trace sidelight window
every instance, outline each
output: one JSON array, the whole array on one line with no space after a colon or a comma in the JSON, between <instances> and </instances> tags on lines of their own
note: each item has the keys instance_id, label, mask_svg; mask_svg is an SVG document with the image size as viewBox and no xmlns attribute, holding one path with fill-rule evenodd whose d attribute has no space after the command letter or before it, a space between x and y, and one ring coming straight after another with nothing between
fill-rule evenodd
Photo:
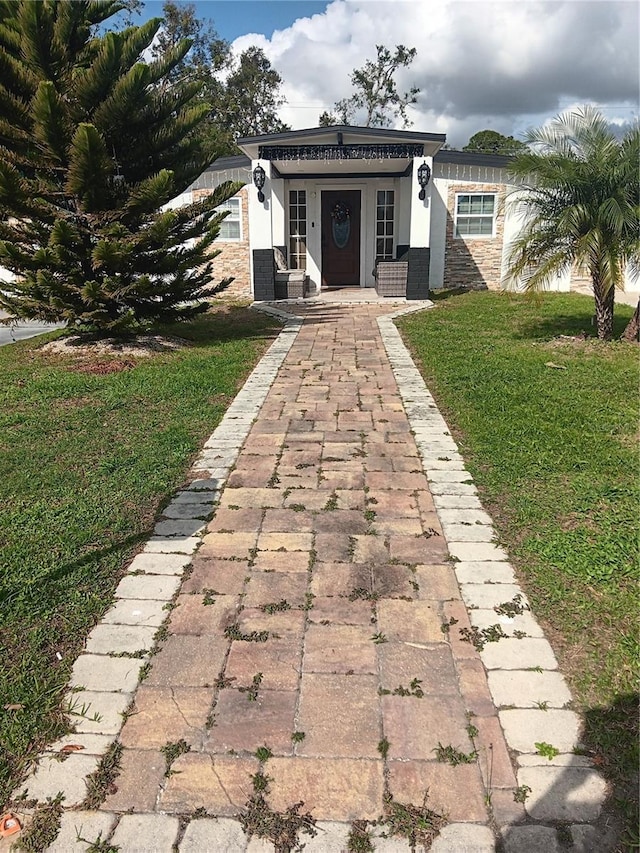
<instances>
[{"instance_id":1,"label":"sidelight window","mask_svg":"<svg viewBox=\"0 0 640 853\"><path fill-rule=\"evenodd\" d=\"M307 256L306 242L307 238L307 213L306 190L289 190L289 266L293 269L305 269Z\"/></svg>"},{"instance_id":2,"label":"sidelight window","mask_svg":"<svg viewBox=\"0 0 640 853\"><path fill-rule=\"evenodd\" d=\"M378 190L377 195L376 218L376 260L391 260L394 256L393 252L394 246L394 221L395 215L394 190Z\"/></svg>"}]
</instances>

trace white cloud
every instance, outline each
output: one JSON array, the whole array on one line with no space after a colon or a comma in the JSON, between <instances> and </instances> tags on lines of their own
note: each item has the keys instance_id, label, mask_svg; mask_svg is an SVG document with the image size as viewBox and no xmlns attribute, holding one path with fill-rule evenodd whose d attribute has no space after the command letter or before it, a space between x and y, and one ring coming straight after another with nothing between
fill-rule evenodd
<instances>
[{"instance_id":1,"label":"white cloud","mask_svg":"<svg viewBox=\"0 0 640 853\"><path fill-rule=\"evenodd\" d=\"M434 132L446 132L451 145L462 146L475 131L489 127L514 136L573 103L597 103L612 122L629 120L638 113L638 43L639 5L625 0L557 0L553 2L484 2L480 0L333 0L323 14L298 20L289 28L274 32L271 39L249 34L234 41L234 50L241 50L254 43L261 47L285 81L283 91L289 102L280 115L295 128L315 126L320 113L351 92L349 78L352 70L375 56L375 44L416 46L417 55L411 67L398 74L399 89L406 90L413 84L420 87L419 102L409 112L416 128Z\"/></svg>"}]
</instances>

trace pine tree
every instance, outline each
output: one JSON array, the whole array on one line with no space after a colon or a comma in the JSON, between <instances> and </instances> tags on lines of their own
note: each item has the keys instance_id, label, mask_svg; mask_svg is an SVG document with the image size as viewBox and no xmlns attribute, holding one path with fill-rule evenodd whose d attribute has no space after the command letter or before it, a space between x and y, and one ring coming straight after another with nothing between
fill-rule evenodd
<instances>
[{"instance_id":1,"label":"pine tree","mask_svg":"<svg viewBox=\"0 0 640 853\"><path fill-rule=\"evenodd\" d=\"M212 245L224 215L214 209L239 189L237 184L226 183L204 199L176 210L161 208L187 188L215 158L215 139L205 142L197 131L209 108L197 101L200 83L182 79L171 82L171 73L188 51L191 43L185 39L148 63L142 60L163 20L100 35L97 28L126 5L118 0L41 0L0 0L0 264L15 274L15 281L0 283L0 303L13 317L66 322L77 329L111 333L135 331L151 321L187 319L207 309L208 298L230 283L212 284Z\"/></svg>"}]
</instances>

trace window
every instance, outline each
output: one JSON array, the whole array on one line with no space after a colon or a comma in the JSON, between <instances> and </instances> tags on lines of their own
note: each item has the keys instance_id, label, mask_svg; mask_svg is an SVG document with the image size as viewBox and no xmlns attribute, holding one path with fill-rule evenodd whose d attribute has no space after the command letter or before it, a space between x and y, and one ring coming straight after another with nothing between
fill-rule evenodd
<instances>
[{"instance_id":1,"label":"window","mask_svg":"<svg viewBox=\"0 0 640 853\"><path fill-rule=\"evenodd\" d=\"M290 190L289 195L289 266L293 269L305 269L307 253L306 249L307 223L306 190Z\"/></svg>"},{"instance_id":2,"label":"window","mask_svg":"<svg viewBox=\"0 0 640 853\"><path fill-rule=\"evenodd\" d=\"M394 190L378 190L377 195L376 220L376 261L381 260L389 260L393 259L394 228Z\"/></svg>"},{"instance_id":3,"label":"window","mask_svg":"<svg viewBox=\"0 0 640 853\"><path fill-rule=\"evenodd\" d=\"M456 194L456 210L455 237L474 236L481 236L494 237L495 233L496 194L477 194Z\"/></svg>"},{"instance_id":4,"label":"window","mask_svg":"<svg viewBox=\"0 0 640 853\"><path fill-rule=\"evenodd\" d=\"M228 210L230 212L222 222L220 228L219 239L225 241L239 241L242 239L241 218L241 198L231 198L218 206L217 210L222 211Z\"/></svg>"}]
</instances>

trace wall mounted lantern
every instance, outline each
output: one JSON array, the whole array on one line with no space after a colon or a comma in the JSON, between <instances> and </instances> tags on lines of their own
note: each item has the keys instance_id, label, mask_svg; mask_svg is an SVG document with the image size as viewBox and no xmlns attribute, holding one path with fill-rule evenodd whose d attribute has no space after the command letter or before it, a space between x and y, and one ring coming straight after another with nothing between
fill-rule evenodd
<instances>
[{"instance_id":1,"label":"wall mounted lantern","mask_svg":"<svg viewBox=\"0 0 640 853\"><path fill-rule=\"evenodd\" d=\"M253 182L258 191L258 198L259 202L264 203L265 197L262 191L264 187L266 178L266 173L262 166L259 164L253 169Z\"/></svg>"},{"instance_id":2,"label":"wall mounted lantern","mask_svg":"<svg viewBox=\"0 0 640 853\"><path fill-rule=\"evenodd\" d=\"M418 182L421 188L419 194L419 199L423 201L426 197L426 188L430 179L431 174L431 170L426 161L417 169L417 176Z\"/></svg>"}]
</instances>

